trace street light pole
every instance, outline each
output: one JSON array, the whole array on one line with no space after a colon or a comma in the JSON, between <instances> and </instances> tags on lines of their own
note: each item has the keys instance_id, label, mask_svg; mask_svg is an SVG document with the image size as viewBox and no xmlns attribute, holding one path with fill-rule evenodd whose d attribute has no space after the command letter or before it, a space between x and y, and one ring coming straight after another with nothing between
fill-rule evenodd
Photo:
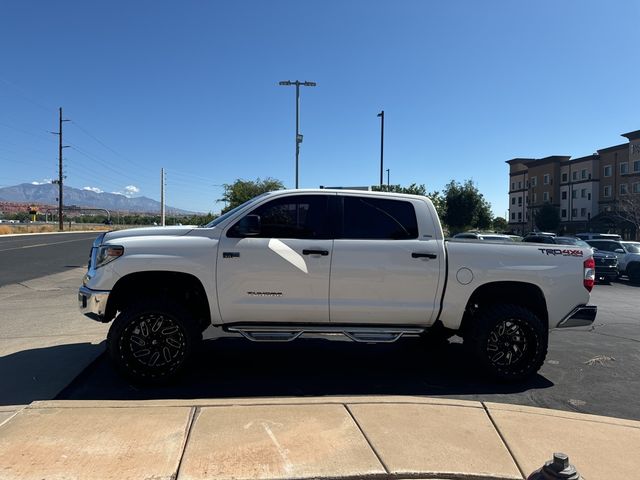
<instances>
[{"instance_id":1,"label":"street light pole","mask_svg":"<svg viewBox=\"0 0 640 480\"><path fill-rule=\"evenodd\" d=\"M384 144L384 110L382 110L377 116L381 118L381 129L380 152L380 186L383 187L383 170L384 172L383 166Z\"/></svg>"},{"instance_id":2,"label":"street light pole","mask_svg":"<svg viewBox=\"0 0 640 480\"><path fill-rule=\"evenodd\" d=\"M296 116L295 157L295 188L299 189L299 156L300 144L302 143L303 137L299 132L299 114L300 92L300 86L316 87L317 83L307 81L301 82L297 80L295 81L280 81L278 85L287 86L295 85L296 89Z\"/></svg>"},{"instance_id":3,"label":"street light pole","mask_svg":"<svg viewBox=\"0 0 640 480\"><path fill-rule=\"evenodd\" d=\"M386 169L387 175L387 187L391 186L390 185L390 169Z\"/></svg>"}]
</instances>

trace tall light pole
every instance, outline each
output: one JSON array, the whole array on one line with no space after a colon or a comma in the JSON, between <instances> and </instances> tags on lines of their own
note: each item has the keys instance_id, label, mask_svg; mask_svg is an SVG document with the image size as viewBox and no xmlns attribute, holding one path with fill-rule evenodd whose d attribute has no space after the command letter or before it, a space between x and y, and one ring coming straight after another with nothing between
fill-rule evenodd
<instances>
[{"instance_id":1,"label":"tall light pole","mask_svg":"<svg viewBox=\"0 0 640 480\"><path fill-rule=\"evenodd\" d=\"M279 86L288 86L295 85L296 89L296 129L295 144L296 148L295 153L295 188L299 189L299 153L300 145L302 142L303 136L299 132L299 108L300 90L300 86L316 87L317 83L307 81L301 82L297 80L295 81L280 81Z\"/></svg>"},{"instance_id":2,"label":"tall light pole","mask_svg":"<svg viewBox=\"0 0 640 480\"><path fill-rule=\"evenodd\" d=\"M383 184L383 165L384 143L384 110L382 110L377 116L381 118L381 129L380 152L380 181L379 183L382 188Z\"/></svg>"}]
</instances>

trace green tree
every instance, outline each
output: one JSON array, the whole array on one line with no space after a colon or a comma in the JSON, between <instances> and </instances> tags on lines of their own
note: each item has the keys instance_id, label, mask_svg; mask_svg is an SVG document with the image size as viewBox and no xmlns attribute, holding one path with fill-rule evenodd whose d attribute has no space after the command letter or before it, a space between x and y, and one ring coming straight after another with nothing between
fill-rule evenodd
<instances>
[{"instance_id":1,"label":"green tree","mask_svg":"<svg viewBox=\"0 0 640 480\"><path fill-rule=\"evenodd\" d=\"M267 177L263 181L259 178L254 181L238 179L231 184L224 184L224 192L222 198L218 201L224 201L228 205L221 211L223 213L263 193L284 189L284 184L279 180Z\"/></svg>"},{"instance_id":2,"label":"green tree","mask_svg":"<svg viewBox=\"0 0 640 480\"><path fill-rule=\"evenodd\" d=\"M555 231L559 226L561 221L558 208L548 203L543 205L540 209L536 211L535 216L535 221L537 228L543 231Z\"/></svg>"},{"instance_id":3,"label":"green tree","mask_svg":"<svg viewBox=\"0 0 640 480\"><path fill-rule=\"evenodd\" d=\"M463 231L468 228L483 229L487 229L491 226L492 216L490 204L478 190L472 180L466 180L463 184L452 180L445 188L443 193L445 209L442 219L449 228L451 235Z\"/></svg>"},{"instance_id":4,"label":"green tree","mask_svg":"<svg viewBox=\"0 0 640 480\"><path fill-rule=\"evenodd\" d=\"M508 230L508 224L507 220L502 217L498 217L493 218L492 225L492 229L497 232L503 232Z\"/></svg>"}]
</instances>

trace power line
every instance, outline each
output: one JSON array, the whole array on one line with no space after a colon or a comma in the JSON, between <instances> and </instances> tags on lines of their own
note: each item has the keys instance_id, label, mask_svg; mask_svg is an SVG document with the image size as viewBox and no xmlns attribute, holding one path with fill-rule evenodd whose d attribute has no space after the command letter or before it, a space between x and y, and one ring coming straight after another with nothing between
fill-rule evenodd
<instances>
[{"instance_id":1,"label":"power line","mask_svg":"<svg viewBox=\"0 0 640 480\"><path fill-rule=\"evenodd\" d=\"M25 91L25 90L15 84L4 78L0 77L0 81L10 86L15 90L26 100L30 103L50 113L56 110L52 107L46 106L30 97Z\"/></svg>"}]
</instances>

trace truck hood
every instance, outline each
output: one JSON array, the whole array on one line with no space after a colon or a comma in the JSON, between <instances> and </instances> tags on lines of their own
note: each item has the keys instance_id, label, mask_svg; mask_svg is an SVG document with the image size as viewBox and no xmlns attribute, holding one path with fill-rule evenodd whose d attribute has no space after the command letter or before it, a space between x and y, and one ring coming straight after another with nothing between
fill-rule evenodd
<instances>
[{"instance_id":1,"label":"truck hood","mask_svg":"<svg viewBox=\"0 0 640 480\"><path fill-rule=\"evenodd\" d=\"M115 231L111 231L106 234L103 240L103 244L106 241L111 241L124 238L148 236L180 236L185 235L194 229L194 226L180 226L176 227L170 226L172 227L159 227L137 228Z\"/></svg>"}]
</instances>

